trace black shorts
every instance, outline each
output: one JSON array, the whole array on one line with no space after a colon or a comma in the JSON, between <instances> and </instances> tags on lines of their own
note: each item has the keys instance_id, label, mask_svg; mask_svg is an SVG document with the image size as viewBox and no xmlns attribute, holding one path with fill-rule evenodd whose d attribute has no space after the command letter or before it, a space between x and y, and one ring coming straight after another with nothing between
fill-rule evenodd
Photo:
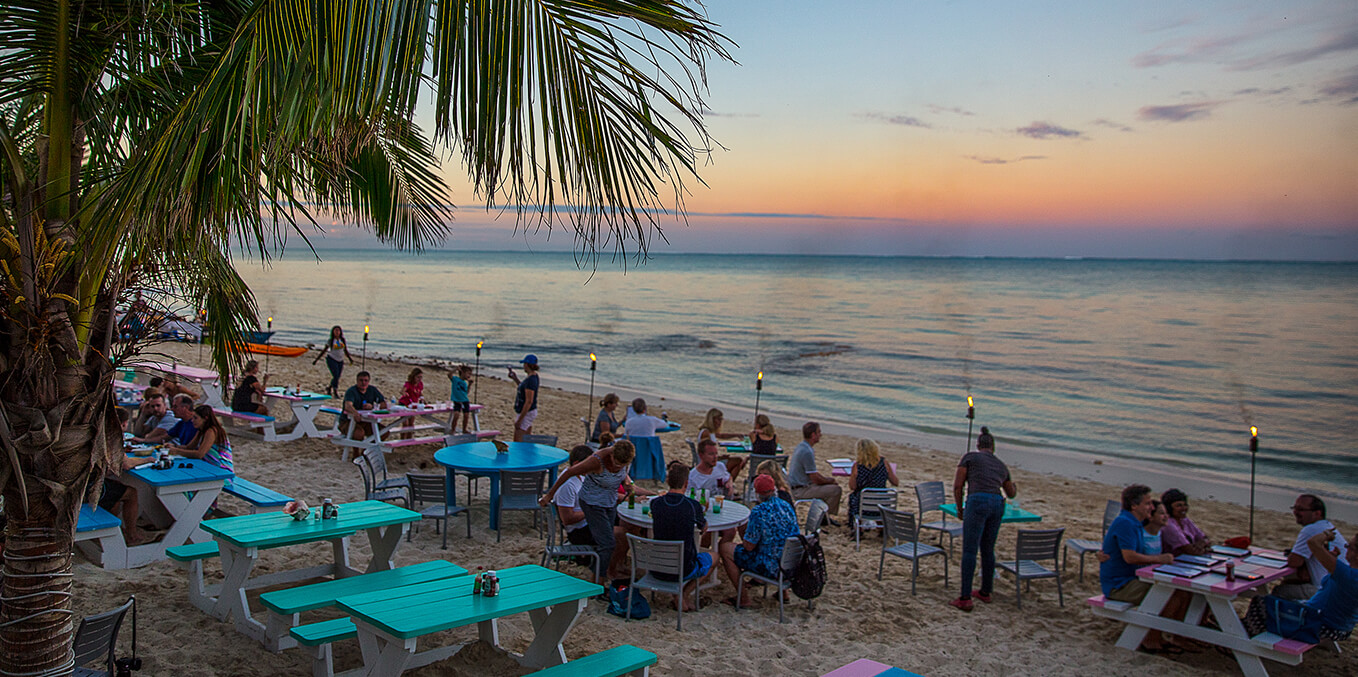
<instances>
[{"instance_id":1,"label":"black shorts","mask_svg":"<svg viewBox=\"0 0 1358 677\"><path fill-rule=\"evenodd\" d=\"M123 497L130 487L116 480L105 478L103 481L103 487L101 496L97 506L107 511L111 511L115 506Z\"/></svg>"},{"instance_id":2,"label":"black shorts","mask_svg":"<svg viewBox=\"0 0 1358 677\"><path fill-rule=\"evenodd\" d=\"M456 412L470 413L470 401L466 402L453 402L453 411Z\"/></svg>"}]
</instances>

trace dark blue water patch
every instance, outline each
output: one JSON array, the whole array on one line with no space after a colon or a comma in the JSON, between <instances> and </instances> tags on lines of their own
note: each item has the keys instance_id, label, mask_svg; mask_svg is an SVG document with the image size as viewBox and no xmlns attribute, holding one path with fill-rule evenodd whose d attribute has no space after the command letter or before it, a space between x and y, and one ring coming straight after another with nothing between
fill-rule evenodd
<instances>
[{"instance_id":1,"label":"dark blue water patch","mask_svg":"<svg viewBox=\"0 0 1358 677\"><path fill-rule=\"evenodd\" d=\"M1358 398L1351 393L1329 392L1322 390L1292 390L1276 388L1266 388L1259 391L1263 395L1267 397L1275 397L1284 399L1307 400L1325 400L1341 402L1351 402L1358 403Z\"/></svg>"}]
</instances>

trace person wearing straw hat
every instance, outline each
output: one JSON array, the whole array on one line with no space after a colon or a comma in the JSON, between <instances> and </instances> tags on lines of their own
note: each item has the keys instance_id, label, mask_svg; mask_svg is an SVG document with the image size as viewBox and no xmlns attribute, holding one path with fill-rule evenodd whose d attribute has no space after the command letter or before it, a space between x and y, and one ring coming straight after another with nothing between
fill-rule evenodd
<instances>
[{"instance_id":1,"label":"person wearing straw hat","mask_svg":"<svg viewBox=\"0 0 1358 677\"><path fill-rule=\"evenodd\" d=\"M514 408L515 418L513 436L513 441L519 442L525 434L531 434L533 423L537 416L538 398L540 383L538 357L533 354L528 354L520 361L527 375L522 381L511 366L508 370L508 376L517 386Z\"/></svg>"}]
</instances>

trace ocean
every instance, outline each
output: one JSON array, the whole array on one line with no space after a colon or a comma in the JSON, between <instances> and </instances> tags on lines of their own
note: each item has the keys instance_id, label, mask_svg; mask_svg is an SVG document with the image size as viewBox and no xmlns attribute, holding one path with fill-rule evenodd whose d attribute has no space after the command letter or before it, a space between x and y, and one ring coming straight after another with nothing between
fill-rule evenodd
<instances>
[{"instance_id":1,"label":"ocean","mask_svg":"<svg viewBox=\"0 0 1358 677\"><path fill-rule=\"evenodd\" d=\"M1358 264L660 254L640 266L601 261L598 270L580 269L571 253L429 252L417 256L382 250L322 250L320 263L309 253L291 252L266 267L242 259L236 266L255 292L262 317L272 315L278 343L322 343L331 324L342 324L356 359L362 350L363 324L371 325L369 352L474 362L476 341L484 340L481 373L500 376L527 352L541 357L545 386L555 377L588 382L591 351L598 356L596 398L616 385L722 406L754 407L757 372L764 372L760 408L788 415L848 421L890 430L956 435L960 453L967 433L966 397L974 397L977 427L987 424L1002 444L1027 445L1244 479L1250 475L1249 425L1259 426L1259 482L1308 487L1353 499L1358 487Z\"/></svg>"}]
</instances>

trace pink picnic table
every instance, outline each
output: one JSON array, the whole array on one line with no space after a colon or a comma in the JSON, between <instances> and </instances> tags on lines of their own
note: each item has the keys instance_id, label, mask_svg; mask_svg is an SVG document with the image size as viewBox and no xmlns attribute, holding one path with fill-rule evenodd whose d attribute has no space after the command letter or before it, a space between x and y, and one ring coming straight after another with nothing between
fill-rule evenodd
<instances>
[{"instance_id":1,"label":"pink picnic table","mask_svg":"<svg viewBox=\"0 0 1358 677\"><path fill-rule=\"evenodd\" d=\"M149 370L172 375L197 384L203 390L204 398L201 403L217 408L229 408L224 400L220 376L216 371L183 364L173 363L169 364L156 362L138 363L133 366Z\"/></svg>"},{"instance_id":2,"label":"pink picnic table","mask_svg":"<svg viewBox=\"0 0 1358 677\"><path fill-rule=\"evenodd\" d=\"M868 659L859 659L822 675L822 677L922 677L918 674Z\"/></svg>"},{"instance_id":3,"label":"pink picnic table","mask_svg":"<svg viewBox=\"0 0 1358 677\"><path fill-rule=\"evenodd\" d=\"M351 419L347 430L331 438L332 442L344 448L344 460L348 459L351 449L368 449L374 447L393 448L421 444L435 444L444 445L446 435L456 433L450 427L454 406L451 401L430 404L406 406L393 404L385 410L360 411L358 419L372 424L372 433L362 440L353 440L349 438L355 421ZM480 431L478 412L485 407L473 403L470 407L477 437L494 436L498 431ZM412 433L414 437L407 439L394 438L394 434ZM419 423L419 418L426 418L429 422ZM432 435L419 435L433 431Z\"/></svg>"},{"instance_id":4,"label":"pink picnic table","mask_svg":"<svg viewBox=\"0 0 1358 677\"><path fill-rule=\"evenodd\" d=\"M1145 566L1137 571L1138 578L1154 585L1139 606L1131 607L1098 597L1090 601L1096 614L1128 623L1117 643L1117 647L1133 650L1140 646L1149 630L1155 629L1230 649L1246 677L1267 677L1267 671L1260 659L1265 658L1289 665L1299 665L1303 654L1311 645L1266 634L1250 638L1232 605L1232 600L1245 593L1258 590L1293 573L1290 567L1275 568L1257 564L1246 564L1241 557L1235 559L1236 581L1226 581L1224 561L1211 567L1208 573L1188 578L1157 571L1158 565ZM1159 616L1174 591L1189 592L1193 596L1183 621ZM1209 607L1221 630L1203 626L1202 622ZM1252 547L1252 554L1270 554L1282 558L1279 552ZM1241 574L1259 576L1253 580L1245 580Z\"/></svg>"}]
</instances>

